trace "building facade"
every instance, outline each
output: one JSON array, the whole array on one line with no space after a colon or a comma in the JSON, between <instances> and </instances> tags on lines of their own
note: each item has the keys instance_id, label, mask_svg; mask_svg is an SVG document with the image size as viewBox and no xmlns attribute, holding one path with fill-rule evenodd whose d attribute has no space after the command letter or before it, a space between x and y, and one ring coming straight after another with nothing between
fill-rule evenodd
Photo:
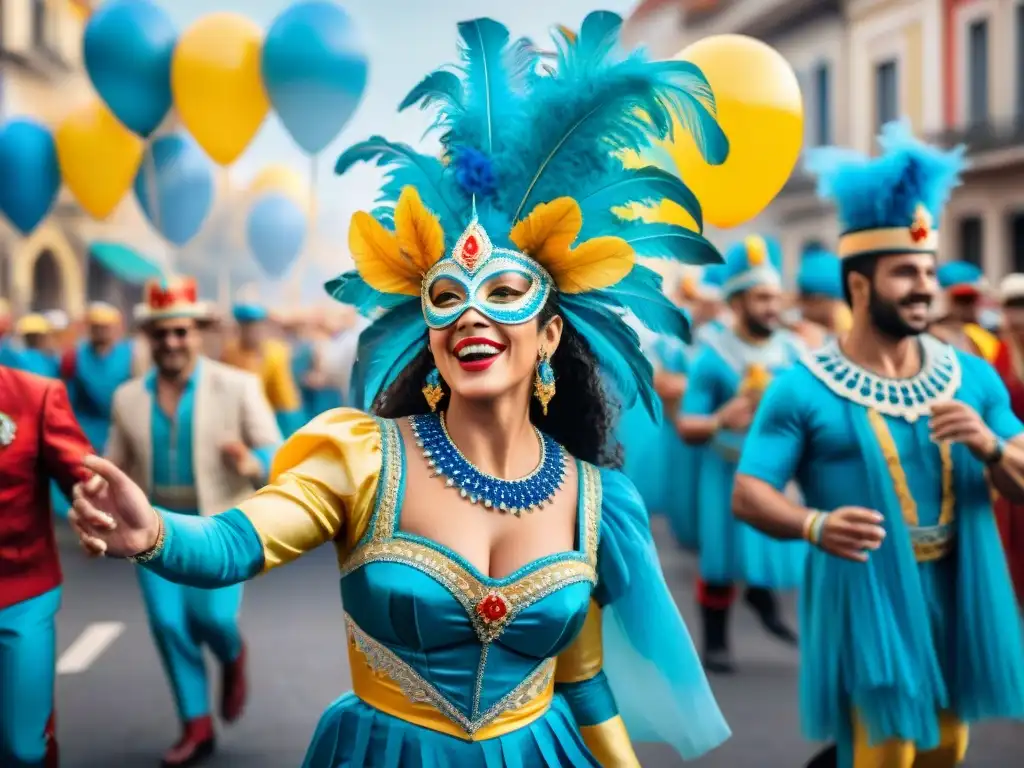
<instances>
[{"instance_id":1,"label":"building facade","mask_svg":"<svg viewBox=\"0 0 1024 768\"><path fill-rule=\"evenodd\" d=\"M120 211L107 222L94 222L82 211L66 188L62 188L52 213L26 238L0 217L0 295L7 299L16 313L62 309L74 318L80 316L88 300L105 300L128 310L141 296L141 288L98 259L89 258L89 245L97 239L121 239L125 216ZM92 6L85 0L0 0L0 117L4 120L20 116L31 117L54 129L69 110L93 93L81 61L82 34ZM129 230L136 236L144 232L145 226L137 214L127 216Z\"/></svg>"},{"instance_id":2,"label":"building facade","mask_svg":"<svg viewBox=\"0 0 1024 768\"><path fill-rule=\"evenodd\" d=\"M944 217L941 259L966 259L980 264L993 282L1009 271L1024 270L1024 0L705 0L690 3L650 0L638 6L627 26L632 42L647 45L656 56L672 56L692 41L715 34L742 33L764 40L787 58L801 81L805 111L805 147L834 143L871 154L879 126L893 119L907 119L919 135L947 146L966 143L971 164ZM798 167L778 197L760 217L743 228L711 234L719 246L755 230L780 237L790 275L807 245L834 243L840 231L832 209L816 198L813 181Z\"/></svg>"},{"instance_id":3,"label":"building facade","mask_svg":"<svg viewBox=\"0 0 1024 768\"><path fill-rule=\"evenodd\" d=\"M1024 272L1024 0L941 0L945 28L942 42L944 61L944 103L942 140L949 144L966 143L971 163L964 185L954 193L943 223L950 256L978 263L992 281L1009 272Z\"/></svg>"}]
</instances>

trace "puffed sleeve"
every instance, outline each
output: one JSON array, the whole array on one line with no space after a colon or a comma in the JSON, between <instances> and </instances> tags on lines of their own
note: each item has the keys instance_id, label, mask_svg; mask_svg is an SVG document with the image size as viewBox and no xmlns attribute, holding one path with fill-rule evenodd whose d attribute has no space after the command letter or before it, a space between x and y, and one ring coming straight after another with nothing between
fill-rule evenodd
<instances>
[{"instance_id":1,"label":"puffed sleeve","mask_svg":"<svg viewBox=\"0 0 1024 768\"><path fill-rule=\"evenodd\" d=\"M598 557L598 585L594 595L601 612L602 671L612 698L632 741L669 743L686 760L692 760L722 744L731 733L713 695L691 637L666 584L649 527L647 512L635 487L621 472L601 469L602 511Z\"/></svg>"},{"instance_id":2,"label":"puffed sleeve","mask_svg":"<svg viewBox=\"0 0 1024 768\"><path fill-rule=\"evenodd\" d=\"M382 459L380 424L375 418L353 409L336 409L320 415L289 439L275 455L270 483L236 508L208 518L162 511L165 533L161 551L144 565L171 581L209 588L237 583L291 561L333 539L345 551L363 535L372 514Z\"/></svg>"}]
</instances>

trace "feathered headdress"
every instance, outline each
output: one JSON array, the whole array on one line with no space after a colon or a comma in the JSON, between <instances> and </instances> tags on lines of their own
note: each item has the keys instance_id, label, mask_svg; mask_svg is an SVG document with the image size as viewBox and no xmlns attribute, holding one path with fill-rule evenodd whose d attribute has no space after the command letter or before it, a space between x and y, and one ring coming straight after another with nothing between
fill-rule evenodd
<instances>
[{"instance_id":1,"label":"feathered headdress","mask_svg":"<svg viewBox=\"0 0 1024 768\"><path fill-rule=\"evenodd\" d=\"M713 96L706 80L695 64L677 61L651 63L639 54L624 54L619 46L620 16L600 11L586 17L578 34L557 30L558 57L546 70L536 47L527 39L512 41L507 29L490 18L460 23L463 64L429 73L404 99L399 110L415 105L438 109L432 128L441 132L441 158L375 136L348 149L338 159L335 172L342 174L358 162L373 162L387 169L376 211L353 216L349 242L356 269L327 284L332 296L376 320L361 336L353 380L354 396L366 408L425 347L428 327L444 327L471 306L506 324L534 318L552 291L557 292L559 313L583 336L626 408L641 397L653 414L658 412L650 365L641 352L637 336L621 319L626 309L653 331L688 337L688 318L662 294L660 276L635 262L637 257L659 257L697 264L721 262L718 252L701 234L702 218L699 202L677 176L657 167L625 168L618 155L672 135L674 114L690 132L710 164L724 162L729 146L715 118ZM474 293L484 278L512 270L528 275L532 288L511 307L481 306ZM612 210L636 204L651 205L667 199L689 212L697 229L620 219ZM437 308L430 299L430 284L443 276L466 287L466 299L456 307Z\"/></svg>"},{"instance_id":2,"label":"feathered headdress","mask_svg":"<svg viewBox=\"0 0 1024 768\"><path fill-rule=\"evenodd\" d=\"M870 158L852 150L830 147L810 150L806 163L809 171L818 176L818 195L835 203L843 232L839 238L838 254L841 259L874 254L919 253L937 253L941 212L953 188L959 184L960 174L965 166L965 149L962 145L948 152L916 140L906 122L893 122L883 126L878 141L883 153L879 157Z\"/></svg>"}]
</instances>

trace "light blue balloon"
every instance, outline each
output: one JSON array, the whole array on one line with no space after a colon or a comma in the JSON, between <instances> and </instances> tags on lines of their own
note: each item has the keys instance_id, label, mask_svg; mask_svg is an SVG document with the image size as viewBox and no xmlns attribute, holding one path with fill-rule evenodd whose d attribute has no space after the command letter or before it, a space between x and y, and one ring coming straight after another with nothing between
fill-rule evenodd
<instances>
[{"instance_id":1,"label":"light blue balloon","mask_svg":"<svg viewBox=\"0 0 1024 768\"><path fill-rule=\"evenodd\" d=\"M366 87L368 72L368 59L354 23L342 7L326 0L312 0L292 5L275 20L265 38L262 54L262 76L270 101L288 131L303 150L312 155L319 153L335 138L357 109Z\"/></svg>"},{"instance_id":2,"label":"light blue balloon","mask_svg":"<svg viewBox=\"0 0 1024 768\"><path fill-rule=\"evenodd\" d=\"M57 198L61 183L61 176L55 142L52 133L44 126L32 120L19 118L6 123L0 130L0 210L23 235L29 235L48 214Z\"/></svg>"},{"instance_id":3,"label":"light blue balloon","mask_svg":"<svg viewBox=\"0 0 1024 768\"><path fill-rule=\"evenodd\" d=\"M302 209L289 197L281 194L272 193L258 199L249 211L246 228L248 245L257 262L268 277L275 279L283 277L292 266L302 250L307 232L307 218Z\"/></svg>"},{"instance_id":4,"label":"light blue balloon","mask_svg":"<svg viewBox=\"0 0 1024 768\"><path fill-rule=\"evenodd\" d=\"M214 169L208 157L191 138L183 134L170 134L159 138L151 144L151 156L145 157L133 183L135 195L146 216L163 237L176 246L183 246L199 232L211 209L214 196ZM155 192L157 206L152 205L151 192ZM154 210L159 211L159 216L154 216Z\"/></svg>"},{"instance_id":5,"label":"light blue balloon","mask_svg":"<svg viewBox=\"0 0 1024 768\"><path fill-rule=\"evenodd\" d=\"M138 135L148 137L162 122L172 104L170 76L172 55L177 39L177 30L164 10L152 0L114 0L101 5L91 17L86 27L83 42L83 55L85 67L96 90L113 113L125 126Z\"/></svg>"}]
</instances>

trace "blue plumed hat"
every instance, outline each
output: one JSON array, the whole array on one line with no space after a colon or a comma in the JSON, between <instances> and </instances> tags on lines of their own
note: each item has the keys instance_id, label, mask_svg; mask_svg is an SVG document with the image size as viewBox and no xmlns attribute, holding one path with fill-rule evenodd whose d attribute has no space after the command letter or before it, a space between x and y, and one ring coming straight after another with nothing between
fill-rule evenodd
<instances>
[{"instance_id":1,"label":"blue plumed hat","mask_svg":"<svg viewBox=\"0 0 1024 768\"><path fill-rule=\"evenodd\" d=\"M803 258L797 276L797 288L800 293L808 295L816 295L838 300L844 298L841 263L835 255L823 250L813 250L806 253Z\"/></svg>"},{"instance_id":2,"label":"blue plumed hat","mask_svg":"<svg viewBox=\"0 0 1024 768\"><path fill-rule=\"evenodd\" d=\"M757 286L766 285L781 286L782 252L780 244L774 239L758 235L752 235L729 247L725 254L722 289L725 298Z\"/></svg>"},{"instance_id":3,"label":"blue plumed hat","mask_svg":"<svg viewBox=\"0 0 1024 768\"><path fill-rule=\"evenodd\" d=\"M984 275L981 269L972 263L961 261L953 261L941 265L936 273L940 286L951 293L968 294L974 294L981 293L986 287Z\"/></svg>"},{"instance_id":4,"label":"blue plumed hat","mask_svg":"<svg viewBox=\"0 0 1024 768\"><path fill-rule=\"evenodd\" d=\"M807 158L807 169L818 177L818 194L836 205L842 231L839 241L838 255L842 260L859 256L916 253L936 254L938 247L940 216L953 188L959 184L961 171L965 166L965 149L962 145L948 152L923 143L914 138L907 122L895 122L884 125L878 140L883 153L873 159L852 150L830 147L811 150Z\"/></svg>"},{"instance_id":5,"label":"blue plumed hat","mask_svg":"<svg viewBox=\"0 0 1024 768\"><path fill-rule=\"evenodd\" d=\"M512 318L521 320L541 309L548 295L557 295L558 312L584 339L625 409L640 399L656 419L663 409L653 387L653 371L633 330L622 319L628 313L655 333L689 338L688 318L663 294L660 276L637 260L656 257L699 266L721 262L720 254L702 234L701 203L676 173L649 162L640 168L626 167L622 158L671 137L682 124L709 164L722 164L728 155L728 141L717 121L712 90L698 67L687 61L650 61L640 52L631 53L620 44L621 17L598 11L586 16L578 33L556 30L557 55L546 63L531 40L512 38L507 28L490 18L459 23L462 63L430 73L402 101L399 110L418 105L433 109L442 147L441 157L375 136L348 148L334 167L340 175L357 163L370 162L386 169L375 210L354 215L348 239L356 268L327 284L330 294L374 320L361 335L352 386L354 400L367 409L428 345L428 330L454 320L430 305L429 284L440 274L457 277L468 285L494 265L509 264L531 276L530 312ZM616 211L659 204L667 199L685 210L697 227L623 219Z\"/></svg>"}]
</instances>

